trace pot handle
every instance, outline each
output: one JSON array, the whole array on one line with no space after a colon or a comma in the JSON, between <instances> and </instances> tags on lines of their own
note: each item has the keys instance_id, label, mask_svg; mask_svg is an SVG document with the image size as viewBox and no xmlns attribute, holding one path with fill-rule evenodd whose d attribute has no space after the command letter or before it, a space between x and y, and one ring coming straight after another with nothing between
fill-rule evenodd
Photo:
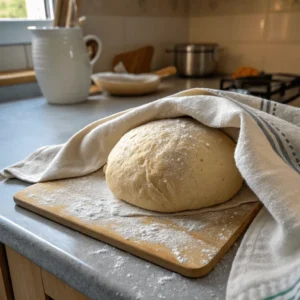
<instances>
[{"instance_id":1,"label":"pot handle","mask_svg":"<svg viewBox=\"0 0 300 300\"><path fill-rule=\"evenodd\" d=\"M88 35L83 38L86 45L89 50L90 52L91 50L91 57L90 64L93 66L100 56L102 51L102 43L98 37L94 35ZM94 46L93 48L93 43L97 45L95 50Z\"/></svg>"}]
</instances>

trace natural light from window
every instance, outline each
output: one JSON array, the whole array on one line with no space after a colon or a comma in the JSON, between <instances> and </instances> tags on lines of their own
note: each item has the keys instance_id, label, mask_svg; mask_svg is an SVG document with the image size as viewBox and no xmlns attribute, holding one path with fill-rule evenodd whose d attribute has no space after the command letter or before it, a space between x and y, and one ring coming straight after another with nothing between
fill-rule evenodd
<instances>
[{"instance_id":1,"label":"natural light from window","mask_svg":"<svg viewBox=\"0 0 300 300\"><path fill-rule=\"evenodd\" d=\"M18 20L16 19L40 20L44 20L53 18L53 0L0 0L0 19L13 19Z\"/></svg>"}]
</instances>

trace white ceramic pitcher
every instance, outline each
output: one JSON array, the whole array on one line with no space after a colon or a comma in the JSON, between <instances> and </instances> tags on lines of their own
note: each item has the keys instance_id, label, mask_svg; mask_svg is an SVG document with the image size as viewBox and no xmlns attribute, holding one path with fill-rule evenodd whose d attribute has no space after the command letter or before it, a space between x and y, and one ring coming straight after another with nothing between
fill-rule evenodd
<instances>
[{"instance_id":1,"label":"white ceramic pitcher","mask_svg":"<svg viewBox=\"0 0 300 300\"><path fill-rule=\"evenodd\" d=\"M91 79L92 67L100 56L102 47L101 41L95 35L90 35L83 37L81 29L77 27L66 28L64 27L28 27L32 34L32 49L33 63L37 79L43 94L49 103L56 104L67 104L78 103L86 100L88 96ZM96 56L90 61L85 43L90 40L93 40L98 44Z\"/></svg>"}]
</instances>

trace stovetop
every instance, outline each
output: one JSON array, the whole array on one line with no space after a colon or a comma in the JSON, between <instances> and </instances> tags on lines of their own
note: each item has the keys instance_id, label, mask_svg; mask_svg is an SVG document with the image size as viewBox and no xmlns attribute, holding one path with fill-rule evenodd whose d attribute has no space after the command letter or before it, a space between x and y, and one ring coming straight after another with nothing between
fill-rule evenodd
<instances>
[{"instance_id":1,"label":"stovetop","mask_svg":"<svg viewBox=\"0 0 300 300\"><path fill-rule=\"evenodd\" d=\"M260 76L246 77L242 77L237 79L233 79L229 77L221 79L220 86L220 90L228 90L246 94L249 94L276 101L283 103L287 103L292 101L300 97L300 76L292 74L279 73L269 74L262 73Z\"/></svg>"}]
</instances>

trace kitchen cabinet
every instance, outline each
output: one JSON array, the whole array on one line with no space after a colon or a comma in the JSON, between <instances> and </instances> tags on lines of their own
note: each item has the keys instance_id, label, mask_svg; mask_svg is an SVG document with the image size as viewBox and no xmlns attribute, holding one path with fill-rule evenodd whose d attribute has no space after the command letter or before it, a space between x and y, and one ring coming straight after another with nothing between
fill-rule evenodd
<instances>
[{"instance_id":1,"label":"kitchen cabinet","mask_svg":"<svg viewBox=\"0 0 300 300\"><path fill-rule=\"evenodd\" d=\"M7 300L12 300L13 298L13 296L8 268L6 257L6 254L4 245L0 243L0 299Z\"/></svg>"},{"instance_id":2,"label":"kitchen cabinet","mask_svg":"<svg viewBox=\"0 0 300 300\"><path fill-rule=\"evenodd\" d=\"M44 291L46 295L50 297L50 299L59 300L88 300L89 298L85 296L62 281L56 277L52 274L43 269L41 269L42 276L44 287Z\"/></svg>"},{"instance_id":3,"label":"kitchen cabinet","mask_svg":"<svg viewBox=\"0 0 300 300\"><path fill-rule=\"evenodd\" d=\"M59 279L50 273L41 268L14 250L7 246L5 246L7 257L9 271L15 300L69 300L88 300L88 298ZM0 287L0 299L14 299L12 298L1 298L1 289Z\"/></svg>"}]
</instances>

